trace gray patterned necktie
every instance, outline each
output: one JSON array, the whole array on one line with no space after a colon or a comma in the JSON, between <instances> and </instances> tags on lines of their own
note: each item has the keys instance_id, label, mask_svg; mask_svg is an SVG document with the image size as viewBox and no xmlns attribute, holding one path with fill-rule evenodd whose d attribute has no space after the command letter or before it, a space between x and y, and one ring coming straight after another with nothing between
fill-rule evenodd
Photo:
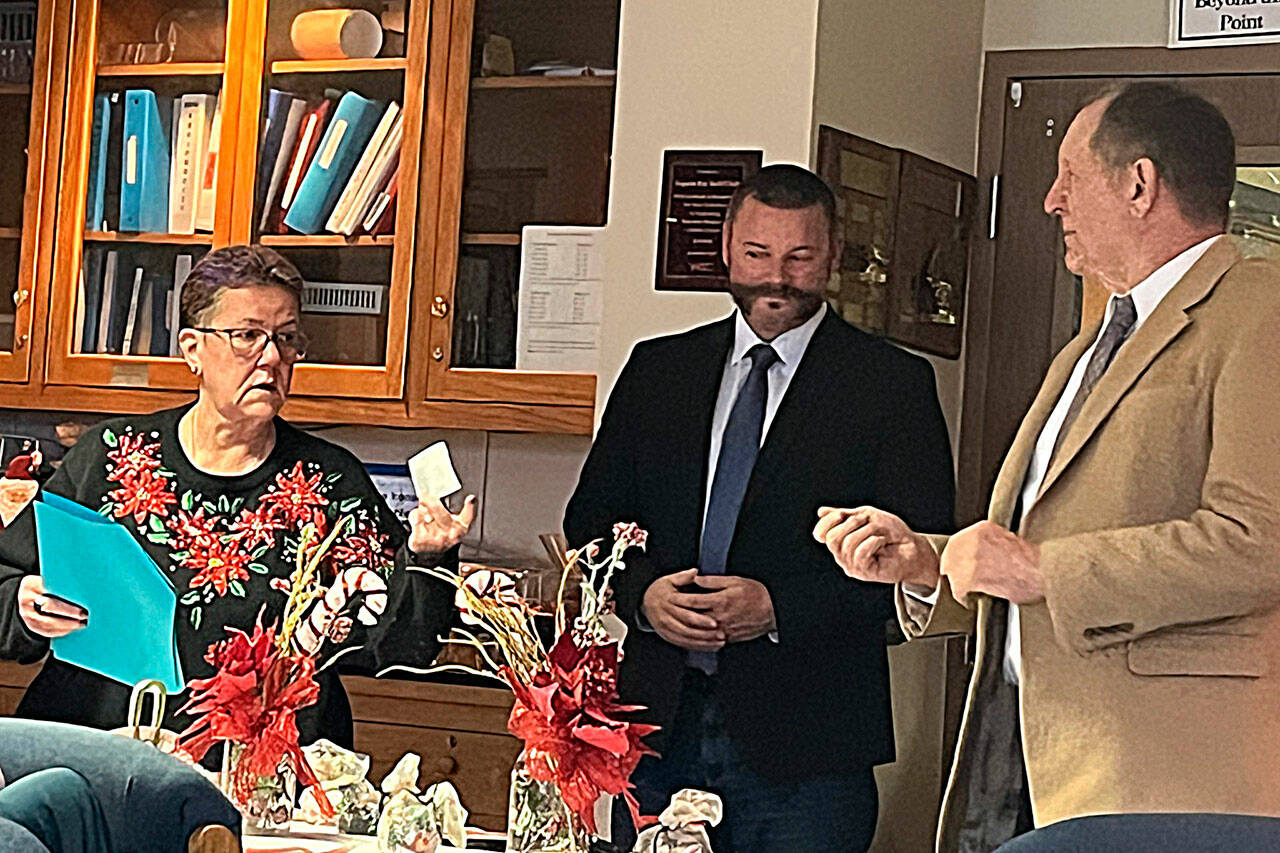
<instances>
[{"instance_id":1,"label":"gray patterned necktie","mask_svg":"<svg viewBox=\"0 0 1280 853\"><path fill-rule=\"evenodd\" d=\"M1126 295L1114 301L1111 317L1089 360L1079 388L1069 407L1061 427L1056 437L1050 464L1056 456L1066 436L1094 387L1115 357L1116 353L1132 332L1137 318L1136 308L1131 296Z\"/></svg>"}]
</instances>

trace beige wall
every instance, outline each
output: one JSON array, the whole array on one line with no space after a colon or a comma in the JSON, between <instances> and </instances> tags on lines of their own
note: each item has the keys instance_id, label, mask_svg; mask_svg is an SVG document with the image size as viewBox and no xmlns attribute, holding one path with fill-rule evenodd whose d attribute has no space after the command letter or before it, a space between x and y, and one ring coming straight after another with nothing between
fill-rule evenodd
<instances>
[{"instance_id":1,"label":"beige wall","mask_svg":"<svg viewBox=\"0 0 1280 853\"><path fill-rule=\"evenodd\" d=\"M910 4L910 11L874 0L823 0L819 7L814 106L814 123L832 125L890 146L904 148L970 173L976 163L976 128L982 51L984 0L923 0Z\"/></svg>"},{"instance_id":2,"label":"beige wall","mask_svg":"<svg viewBox=\"0 0 1280 853\"><path fill-rule=\"evenodd\" d=\"M920 0L908 12L871 0L823 0L819 6L814 101L814 152L816 156L817 126L824 124L895 147L904 148L969 173L975 170L978 103L982 51L984 0ZM939 396L955 448L958 442L964 359L929 358L935 367Z\"/></svg>"},{"instance_id":3,"label":"beige wall","mask_svg":"<svg viewBox=\"0 0 1280 853\"><path fill-rule=\"evenodd\" d=\"M1111 46L1164 46L1168 39L1169 0L1013 0L987 0L984 29L984 46L986 50L1069 48Z\"/></svg>"}]
</instances>

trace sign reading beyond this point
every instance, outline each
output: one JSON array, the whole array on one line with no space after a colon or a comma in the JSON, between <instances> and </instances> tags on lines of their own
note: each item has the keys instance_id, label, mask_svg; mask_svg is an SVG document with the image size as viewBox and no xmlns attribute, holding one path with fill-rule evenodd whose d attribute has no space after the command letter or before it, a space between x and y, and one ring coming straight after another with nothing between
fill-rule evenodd
<instances>
[{"instance_id":1,"label":"sign reading beyond this point","mask_svg":"<svg viewBox=\"0 0 1280 853\"><path fill-rule=\"evenodd\" d=\"M1197 47L1257 43L1280 42L1280 0L1170 0L1170 47Z\"/></svg>"}]
</instances>

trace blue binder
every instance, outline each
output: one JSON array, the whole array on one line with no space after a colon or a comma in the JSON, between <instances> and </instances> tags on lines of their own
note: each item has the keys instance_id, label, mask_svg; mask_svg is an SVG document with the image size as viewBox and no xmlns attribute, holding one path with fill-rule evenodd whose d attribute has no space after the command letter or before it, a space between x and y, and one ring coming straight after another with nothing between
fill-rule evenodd
<instances>
[{"instance_id":1,"label":"blue binder","mask_svg":"<svg viewBox=\"0 0 1280 853\"><path fill-rule=\"evenodd\" d=\"M282 142L288 112L293 101L293 96L287 92L273 88L268 90L266 114L259 149L254 208L256 218L261 215L271 180L271 174Z\"/></svg>"},{"instance_id":2,"label":"blue binder","mask_svg":"<svg viewBox=\"0 0 1280 853\"><path fill-rule=\"evenodd\" d=\"M85 224L86 230L96 231L103 228L107 165L109 150L112 105L111 100L106 94L95 95L88 172L88 190L86 204Z\"/></svg>"},{"instance_id":3,"label":"blue binder","mask_svg":"<svg viewBox=\"0 0 1280 853\"><path fill-rule=\"evenodd\" d=\"M170 173L169 122L161 115L161 107L154 92L147 90L128 90L125 97L124 128L121 156L120 230L163 233L168 232L168 198Z\"/></svg>"},{"instance_id":4,"label":"blue binder","mask_svg":"<svg viewBox=\"0 0 1280 853\"><path fill-rule=\"evenodd\" d=\"M353 92L347 92L341 99L311 162L300 184L293 202L283 221L287 227L304 234L315 234L321 231L351 173L377 125L386 104L364 98Z\"/></svg>"}]
</instances>

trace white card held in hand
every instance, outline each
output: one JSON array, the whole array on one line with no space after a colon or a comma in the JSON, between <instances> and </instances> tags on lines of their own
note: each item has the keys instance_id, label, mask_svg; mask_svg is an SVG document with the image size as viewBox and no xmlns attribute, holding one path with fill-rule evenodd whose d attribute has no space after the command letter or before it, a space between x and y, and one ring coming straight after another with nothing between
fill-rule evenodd
<instances>
[{"instance_id":1,"label":"white card held in hand","mask_svg":"<svg viewBox=\"0 0 1280 853\"><path fill-rule=\"evenodd\" d=\"M452 464L447 444L441 441L427 447L408 460L408 465L415 490L420 502L430 495L441 500L461 490L462 486Z\"/></svg>"}]
</instances>

